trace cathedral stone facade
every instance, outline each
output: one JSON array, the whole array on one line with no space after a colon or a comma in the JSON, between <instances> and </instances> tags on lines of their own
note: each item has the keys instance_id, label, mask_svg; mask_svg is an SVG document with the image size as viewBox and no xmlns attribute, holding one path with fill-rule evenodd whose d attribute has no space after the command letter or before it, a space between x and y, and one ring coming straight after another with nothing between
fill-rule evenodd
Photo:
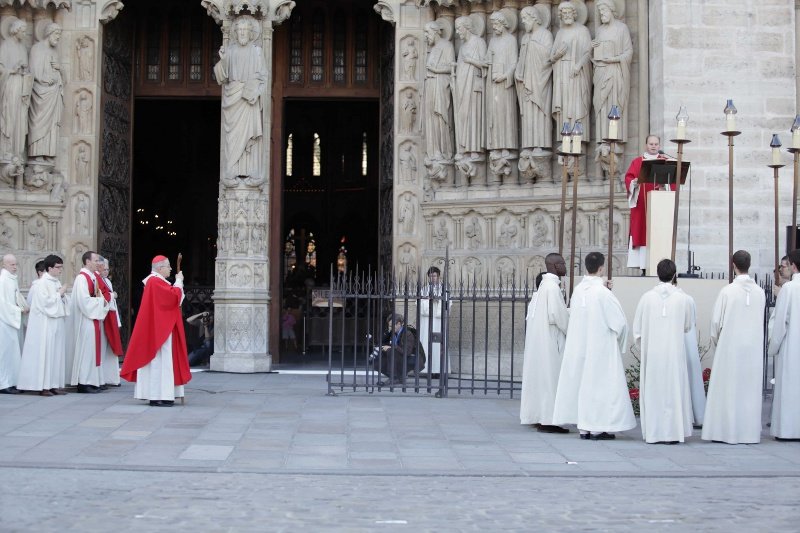
<instances>
[{"instance_id":1,"label":"cathedral stone facade","mask_svg":"<svg viewBox=\"0 0 800 533\"><path fill-rule=\"evenodd\" d=\"M690 211L688 190L681 196L677 262L681 271L688 261L687 247L704 271L727 272L727 221L728 149L723 111L726 99L733 99L738 109L734 156L734 247L751 251L756 272L772 270L772 176L768 144L775 132L789 145L789 128L798 109L798 2L745 0L739 2L674 0L381 0L374 4L375 15L393 26L393 68L388 70L391 102L389 131L382 131L382 178L391 180L391 262L396 269L414 273L450 259L450 278L489 280L492 284L530 279L544 268L544 255L560 248L570 252L570 230L560 243L562 176L579 184L577 210L568 202L563 225L576 228L576 262L590 250L607 251L610 234L615 274L625 274L629 215L622 178L631 159L641 153L646 133L660 134L664 151L675 154L676 113L683 104L690 115L685 158L692 162ZM0 0L0 252L14 252L20 261L21 287L30 285L34 263L49 252L65 256L65 280L77 274L81 253L94 248L117 261L115 286L131 286L126 252L124 209L101 215L100 205L125 205L125 169L130 146L113 140L114 128L130 119L130 110L114 103L130 81L123 61L114 65L114 43L106 42L107 30L126 3L119 0ZM292 16L296 0L197 0L220 27L223 46L213 73L222 90L218 234L215 280L216 343L212 369L239 373L270 370L270 325L276 325L275 247L273 182L279 177L269 136L273 128L273 31ZM792 169L788 153L780 180L781 226L790 224ZM582 142L572 144L575 155L559 155L564 123L573 131L576 121L582 124ZM607 116L614 104L622 112L617 135L609 135ZM614 203L609 210L609 188L614 188Z\"/></svg>"}]
</instances>

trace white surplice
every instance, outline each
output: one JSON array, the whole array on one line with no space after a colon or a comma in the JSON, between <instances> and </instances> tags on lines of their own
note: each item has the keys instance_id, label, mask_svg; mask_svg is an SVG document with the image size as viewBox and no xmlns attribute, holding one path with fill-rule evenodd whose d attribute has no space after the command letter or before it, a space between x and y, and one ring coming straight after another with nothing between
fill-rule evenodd
<instances>
[{"instance_id":1,"label":"white surplice","mask_svg":"<svg viewBox=\"0 0 800 533\"><path fill-rule=\"evenodd\" d=\"M627 343L627 321L620 303L610 290L605 287L603 278L587 275L575 289L570 302L570 318L554 407L553 425L576 424L579 429L594 433L623 431L634 428L636 424L627 386L622 358Z\"/></svg>"},{"instance_id":2,"label":"white surplice","mask_svg":"<svg viewBox=\"0 0 800 533\"><path fill-rule=\"evenodd\" d=\"M17 276L3 268L0 272L0 390L15 386L18 378L21 355L20 330L22 322L22 307L20 303L21 296L19 292Z\"/></svg>"},{"instance_id":3,"label":"white surplice","mask_svg":"<svg viewBox=\"0 0 800 533\"><path fill-rule=\"evenodd\" d=\"M101 378L105 384L120 385L120 377L119 356L114 354L108 342L103 325L101 323L101 337L103 345L103 358L101 362L102 372ZM121 327L121 323L117 306L116 298L112 297L109 303L109 311L113 311L117 312L117 325ZM110 290L113 294L113 287L111 281L107 278L102 278Z\"/></svg>"},{"instance_id":4,"label":"white surplice","mask_svg":"<svg viewBox=\"0 0 800 533\"><path fill-rule=\"evenodd\" d=\"M38 391L61 388L65 387L65 320L67 309L65 299L58 292L62 285L58 279L46 273L31 287L31 306L28 324L28 330L23 349L17 388L21 390Z\"/></svg>"},{"instance_id":5,"label":"white surplice","mask_svg":"<svg viewBox=\"0 0 800 533\"><path fill-rule=\"evenodd\" d=\"M774 316L773 330L769 345L769 354L773 356L775 361L775 382L770 434L780 438L800 439L800 273L794 273L791 281L783 285L778 296Z\"/></svg>"},{"instance_id":6,"label":"white surplice","mask_svg":"<svg viewBox=\"0 0 800 533\"><path fill-rule=\"evenodd\" d=\"M704 415L706 403L706 394L702 375L703 371L699 353L698 338L696 326L696 304L693 298L681 290L688 298L691 308L691 327L685 334L685 345L687 362L687 366L694 424L702 425L704 420Z\"/></svg>"},{"instance_id":7,"label":"white surplice","mask_svg":"<svg viewBox=\"0 0 800 533\"><path fill-rule=\"evenodd\" d=\"M96 352L94 320L99 320L102 337L102 321L108 312L109 306L102 296L95 296L91 293L86 278L82 273L88 273L95 283L95 274L84 267L75 279L69 308L70 322L68 326L67 357L67 366L69 382L73 385L86 385L99 386L103 384L101 373L101 366L96 364ZM101 338L101 362L103 345Z\"/></svg>"},{"instance_id":8,"label":"white surplice","mask_svg":"<svg viewBox=\"0 0 800 533\"><path fill-rule=\"evenodd\" d=\"M647 443L668 442L675 441L682 442L692 434L692 412L685 342L686 333L690 330L692 319L690 302L684 293L671 284L663 282L644 294L638 303L633 324L633 334L641 354L640 381L640 419L643 438Z\"/></svg>"},{"instance_id":9,"label":"white surplice","mask_svg":"<svg viewBox=\"0 0 800 533\"><path fill-rule=\"evenodd\" d=\"M737 275L733 282L721 290L714 307L710 331L711 343L716 344L701 439L725 442L731 444L760 442L761 431L763 356L764 336L763 331L765 300L764 291L747 275Z\"/></svg>"},{"instance_id":10,"label":"white surplice","mask_svg":"<svg viewBox=\"0 0 800 533\"><path fill-rule=\"evenodd\" d=\"M147 364L137 370L134 394L135 399L158 401L166 400L171 401L185 396L183 385L176 386L173 368L172 341L172 334L170 334L153 359ZM169 284L168 280L156 272L152 272L142 281L146 285L151 278L159 278ZM182 289L181 305L185 297L183 293L183 281L178 278L172 286Z\"/></svg>"},{"instance_id":11,"label":"white surplice","mask_svg":"<svg viewBox=\"0 0 800 533\"><path fill-rule=\"evenodd\" d=\"M420 322L417 329L419 336L419 340L422 345L426 355L426 364L420 371L427 373L429 367L432 374L439 374L441 369L441 342L431 342L429 345L430 333L441 333L442 307L442 289L440 284L423 287L422 294L425 297L420 300Z\"/></svg>"},{"instance_id":12,"label":"white surplice","mask_svg":"<svg viewBox=\"0 0 800 533\"><path fill-rule=\"evenodd\" d=\"M553 425L553 411L555 398L562 361L569 316L560 288L560 281L557 275L546 273L542 278L538 291L533 294L527 313L520 407L520 424L534 424Z\"/></svg>"}]
</instances>

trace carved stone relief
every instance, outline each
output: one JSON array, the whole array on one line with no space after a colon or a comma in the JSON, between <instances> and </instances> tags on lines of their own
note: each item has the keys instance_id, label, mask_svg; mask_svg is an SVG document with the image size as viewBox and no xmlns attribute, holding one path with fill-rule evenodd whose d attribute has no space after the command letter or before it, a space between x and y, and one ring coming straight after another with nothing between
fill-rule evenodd
<instances>
[{"instance_id":1,"label":"carved stone relief","mask_svg":"<svg viewBox=\"0 0 800 533\"><path fill-rule=\"evenodd\" d=\"M415 246L410 243L406 242L399 247L398 252L398 262L400 266L400 270L399 274L403 275L407 274L412 275L416 275L417 267L417 251Z\"/></svg>"},{"instance_id":2,"label":"carved stone relief","mask_svg":"<svg viewBox=\"0 0 800 533\"><path fill-rule=\"evenodd\" d=\"M15 216L8 212L4 212L0 217L0 246L6 250L19 248L16 237L16 230L18 227L18 221Z\"/></svg>"},{"instance_id":3,"label":"carved stone relief","mask_svg":"<svg viewBox=\"0 0 800 533\"><path fill-rule=\"evenodd\" d=\"M521 233L517 219L506 213L499 228L498 243L498 248L516 248L520 245L519 240Z\"/></svg>"},{"instance_id":4,"label":"carved stone relief","mask_svg":"<svg viewBox=\"0 0 800 533\"><path fill-rule=\"evenodd\" d=\"M80 141L73 147L73 157L75 176L74 183L81 185L87 185L90 183L91 175L91 145L84 141Z\"/></svg>"},{"instance_id":5,"label":"carved stone relief","mask_svg":"<svg viewBox=\"0 0 800 533\"><path fill-rule=\"evenodd\" d=\"M72 246L71 252L72 264L75 273L81 270L82 264L81 258L83 254L89 250L88 246L81 242L79 242Z\"/></svg>"},{"instance_id":6,"label":"carved stone relief","mask_svg":"<svg viewBox=\"0 0 800 533\"><path fill-rule=\"evenodd\" d=\"M47 237L47 222L40 214L27 221L26 230L28 234L27 249L34 251L43 251L46 249Z\"/></svg>"},{"instance_id":7,"label":"carved stone relief","mask_svg":"<svg viewBox=\"0 0 800 533\"><path fill-rule=\"evenodd\" d=\"M496 270L498 278L497 281L504 285L510 285L514 280L516 273L516 266L514 260L509 257L500 257L496 263Z\"/></svg>"},{"instance_id":8,"label":"carved stone relief","mask_svg":"<svg viewBox=\"0 0 800 533\"><path fill-rule=\"evenodd\" d=\"M434 224L433 235L433 248L438 249L444 249L448 247L452 244L450 238L450 231L448 225L448 221L447 217L437 218Z\"/></svg>"},{"instance_id":9,"label":"carved stone relief","mask_svg":"<svg viewBox=\"0 0 800 533\"><path fill-rule=\"evenodd\" d=\"M408 235L412 235L415 233L416 221L416 215L415 198L412 193L407 192L401 196L398 211L398 224L401 234Z\"/></svg>"},{"instance_id":10,"label":"carved stone relief","mask_svg":"<svg viewBox=\"0 0 800 533\"><path fill-rule=\"evenodd\" d=\"M418 81L418 62L419 54L418 39L412 36L407 36L401 41L400 52L400 58L401 68L400 73L401 77L401 81L414 82Z\"/></svg>"},{"instance_id":11,"label":"carved stone relief","mask_svg":"<svg viewBox=\"0 0 800 533\"><path fill-rule=\"evenodd\" d=\"M398 154L398 161L399 175L401 183L416 183L417 167L416 146L412 141L407 141L401 144Z\"/></svg>"},{"instance_id":12,"label":"carved stone relief","mask_svg":"<svg viewBox=\"0 0 800 533\"><path fill-rule=\"evenodd\" d=\"M483 272L483 263L477 257L471 256L464 259L461 270L461 276L464 281L468 283L477 283L480 279Z\"/></svg>"},{"instance_id":13,"label":"carved stone relief","mask_svg":"<svg viewBox=\"0 0 800 533\"><path fill-rule=\"evenodd\" d=\"M74 64L75 68L74 73L75 79L81 81L92 81L94 78L94 68L95 46L94 40L89 35L82 35L77 38L75 42L75 55Z\"/></svg>"},{"instance_id":14,"label":"carved stone relief","mask_svg":"<svg viewBox=\"0 0 800 533\"><path fill-rule=\"evenodd\" d=\"M551 240L549 237L550 230L552 222L552 218L542 211L538 210L533 213L530 232L531 234L531 244L535 247L543 247L551 244Z\"/></svg>"},{"instance_id":15,"label":"carved stone relief","mask_svg":"<svg viewBox=\"0 0 800 533\"><path fill-rule=\"evenodd\" d=\"M476 250L482 248L484 244L483 233L478 217L473 215L469 219L469 220L465 226L465 247L470 250Z\"/></svg>"},{"instance_id":16,"label":"carved stone relief","mask_svg":"<svg viewBox=\"0 0 800 533\"><path fill-rule=\"evenodd\" d=\"M415 131L417 126L418 102L417 92L414 89L408 88L401 92L400 105L400 113L399 128L400 134L408 135Z\"/></svg>"},{"instance_id":17,"label":"carved stone relief","mask_svg":"<svg viewBox=\"0 0 800 533\"><path fill-rule=\"evenodd\" d=\"M530 277L531 281L541 272L546 272L546 265L544 256L537 255L529 260L527 264L527 272L526 276Z\"/></svg>"},{"instance_id":18,"label":"carved stone relief","mask_svg":"<svg viewBox=\"0 0 800 533\"><path fill-rule=\"evenodd\" d=\"M232 288L246 288L251 286L253 277L251 268L247 265L243 264L233 264L228 270L228 286Z\"/></svg>"},{"instance_id":19,"label":"carved stone relief","mask_svg":"<svg viewBox=\"0 0 800 533\"><path fill-rule=\"evenodd\" d=\"M75 97L74 112L73 132L77 134L88 135L92 133L93 125L93 98L92 94L89 90L83 89L76 93Z\"/></svg>"},{"instance_id":20,"label":"carved stone relief","mask_svg":"<svg viewBox=\"0 0 800 533\"><path fill-rule=\"evenodd\" d=\"M63 111L63 90L65 81L61 71L61 61L58 49L62 31L59 25L44 18L36 24L35 31L37 41L30 50L30 68L33 75L28 132L28 157L43 161L52 161L57 154L59 134Z\"/></svg>"},{"instance_id":21,"label":"carved stone relief","mask_svg":"<svg viewBox=\"0 0 800 533\"><path fill-rule=\"evenodd\" d=\"M79 235L88 235L90 231L89 222L89 210L90 208L89 199L87 195L83 193L79 193L75 195L73 202L73 233Z\"/></svg>"}]
</instances>

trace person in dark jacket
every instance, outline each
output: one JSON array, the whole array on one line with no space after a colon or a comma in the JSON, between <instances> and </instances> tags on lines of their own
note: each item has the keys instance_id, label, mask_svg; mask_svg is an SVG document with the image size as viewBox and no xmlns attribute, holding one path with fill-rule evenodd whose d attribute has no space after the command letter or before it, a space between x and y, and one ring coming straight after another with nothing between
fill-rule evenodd
<instances>
[{"instance_id":1,"label":"person in dark jacket","mask_svg":"<svg viewBox=\"0 0 800 533\"><path fill-rule=\"evenodd\" d=\"M384 343L381 348L382 352L378 362L378 371L389 377L387 381L379 381L377 386L385 386L402 383L406 375L410 372L424 368L426 360L424 350L419 341L417 331L412 327L405 324L405 317L401 314L393 314L388 317L387 322L388 337L384 337Z\"/></svg>"}]
</instances>

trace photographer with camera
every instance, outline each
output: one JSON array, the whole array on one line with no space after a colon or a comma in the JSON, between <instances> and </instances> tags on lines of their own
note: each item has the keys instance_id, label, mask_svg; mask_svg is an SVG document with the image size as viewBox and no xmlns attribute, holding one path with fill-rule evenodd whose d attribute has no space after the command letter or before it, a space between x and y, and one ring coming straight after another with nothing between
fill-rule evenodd
<instances>
[{"instance_id":1,"label":"photographer with camera","mask_svg":"<svg viewBox=\"0 0 800 533\"><path fill-rule=\"evenodd\" d=\"M377 371L389 377L388 381L380 381L376 384L381 387L390 385L403 383L406 373L424 368L426 359L423 347L420 343L416 329L405 324L405 317L401 314L393 314L387 318L387 332L377 358Z\"/></svg>"},{"instance_id":2,"label":"photographer with camera","mask_svg":"<svg viewBox=\"0 0 800 533\"><path fill-rule=\"evenodd\" d=\"M200 329L202 333L202 343L188 354L189 362L190 366L198 366L207 363L214 351L213 332L213 315L206 311L194 315L186 319L187 323Z\"/></svg>"}]
</instances>

